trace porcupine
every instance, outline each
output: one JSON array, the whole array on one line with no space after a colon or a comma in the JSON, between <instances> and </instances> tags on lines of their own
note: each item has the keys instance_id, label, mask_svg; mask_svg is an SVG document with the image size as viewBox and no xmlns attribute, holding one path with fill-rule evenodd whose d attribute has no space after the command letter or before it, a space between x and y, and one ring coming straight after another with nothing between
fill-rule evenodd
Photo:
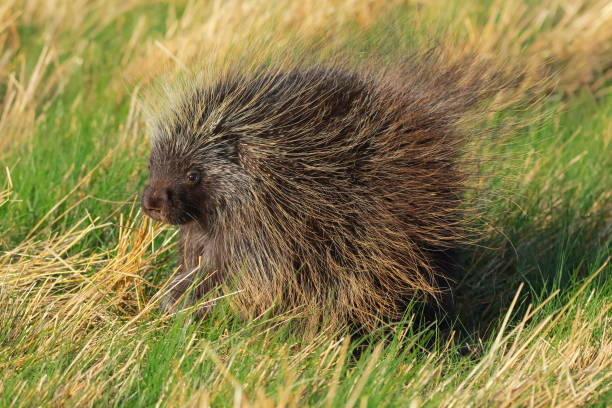
<instances>
[{"instance_id":1,"label":"porcupine","mask_svg":"<svg viewBox=\"0 0 612 408\"><path fill-rule=\"evenodd\" d=\"M143 211L155 220L179 225L179 272L162 302L163 310L174 310L188 288L198 281L186 302L192 305L209 293L232 289L234 301L252 314L268 310L303 310L318 314L322 311L341 322L354 322L364 327L373 327L377 322L400 319L411 300L435 306L449 292L457 264L455 256L466 236L462 200L471 171L464 164L464 149L474 132L462 125L468 113L491 94L490 79L482 65L466 59L451 64L436 54L377 69L355 68L343 63L285 64L220 71L214 80L189 82L150 122L152 149L149 162L150 179L142 194Z\"/></svg>"}]
</instances>

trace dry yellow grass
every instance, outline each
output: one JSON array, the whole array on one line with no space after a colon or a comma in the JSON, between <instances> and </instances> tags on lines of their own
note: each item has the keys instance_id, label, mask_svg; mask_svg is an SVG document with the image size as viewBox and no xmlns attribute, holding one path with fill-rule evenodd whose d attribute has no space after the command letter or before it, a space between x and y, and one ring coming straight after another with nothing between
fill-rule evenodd
<instances>
[{"instance_id":1,"label":"dry yellow grass","mask_svg":"<svg viewBox=\"0 0 612 408\"><path fill-rule=\"evenodd\" d=\"M606 0L580 0L569 2L554 0L545 0L532 7L518 1L496 0L490 8L485 25L478 25L473 19L467 18L463 21L467 40L479 52L497 59L501 55L508 64L523 64L552 69L558 72L558 80L557 89L562 89L568 92L575 92L587 86L595 90L601 95L611 91L604 86L612 76L612 3Z\"/></svg>"},{"instance_id":2,"label":"dry yellow grass","mask_svg":"<svg viewBox=\"0 0 612 408\"><path fill-rule=\"evenodd\" d=\"M30 140L37 123L44 116L46 108L52 103L55 96L61 92L76 67L82 65L84 57L83 53L90 44L84 37L85 32L90 31L89 35L94 35L123 13L146 2L140 1L93 1L83 0L77 1L53 0L7 0L0 5L0 83L6 86L0 101L0 159L9 149L21 147ZM18 26L33 26L40 30L44 39L44 44L41 50L32 52L37 47L23 48ZM60 55L68 55L68 58L60 59ZM27 67L34 62L33 68Z\"/></svg>"}]
</instances>

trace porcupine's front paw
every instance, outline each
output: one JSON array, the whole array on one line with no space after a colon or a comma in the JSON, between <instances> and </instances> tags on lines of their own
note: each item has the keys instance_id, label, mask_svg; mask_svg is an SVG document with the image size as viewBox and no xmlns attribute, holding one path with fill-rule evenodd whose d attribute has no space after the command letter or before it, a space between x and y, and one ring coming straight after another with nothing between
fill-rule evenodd
<instances>
[{"instance_id":1,"label":"porcupine's front paw","mask_svg":"<svg viewBox=\"0 0 612 408\"><path fill-rule=\"evenodd\" d=\"M162 289L163 295L159 304L162 312L173 314L180 310L182 306L188 306L193 303L191 298L194 297L189 293L192 283L192 273L182 273L175 277L167 286Z\"/></svg>"}]
</instances>

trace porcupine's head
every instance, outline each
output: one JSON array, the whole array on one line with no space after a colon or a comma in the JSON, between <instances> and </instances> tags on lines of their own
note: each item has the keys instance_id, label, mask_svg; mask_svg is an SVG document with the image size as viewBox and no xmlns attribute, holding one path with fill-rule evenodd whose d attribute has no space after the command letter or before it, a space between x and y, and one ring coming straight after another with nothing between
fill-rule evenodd
<instances>
[{"instance_id":1,"label":"porcupine's head","mask_svg":"<svg viewBox=\"0 0 612 408\"><path fill-rule=\"evenodd\" d=\"M205 230L213 228L215 224L231 207L239 204L248 186L248 182L239 160L239 136L226 126L224 122L226 113L222 101L227 95L228 88L226 86L213 89L203 89L199 87L178 97L178 102L169 108L166 113L159 115L151 121L152 147L149 163L149 181L142 194L141 203L144 212L153 219L171 224L185 224L196 221Z\"/></svg>"}]
</instances>

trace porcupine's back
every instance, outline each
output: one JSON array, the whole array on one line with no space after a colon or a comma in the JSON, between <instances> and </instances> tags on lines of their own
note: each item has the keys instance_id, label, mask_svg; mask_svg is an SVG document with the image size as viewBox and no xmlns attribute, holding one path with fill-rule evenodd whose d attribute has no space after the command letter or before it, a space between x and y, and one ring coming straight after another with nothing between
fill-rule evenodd
<instances>
[{"instance_id":1,"label":"porcupine's back","mask_svg":"<svg viewBox=\"0 0 612 408\"><path fill-rule=\"evenodd\" d=\"M380 73L348 70L338 65L260 70L254 73L226 73L212 85L198 87L185 94L180 107L173 112L174 141L166 142L204 151L221 140L229 141L236 151L236 161L246 176L241 187L228 192L205 235L212 244L216 267L226 270L239 290L237 301L255 314L274 306L282 310L298 308L316 312L324 310L341 321L352 320L369 327L379 318L400 319L407 303L415 297L429 303L445 289L455 264L451 254L463 239L460 206L467 176L460 157L468 136L460 125L467 112L489 92L475 65L464 63L444 65L437 58L425 58ZM197 136L198 143L177 139L175 134L194 135L179 128L184 124L208 132L209 136ZM184 253L194 258L200 255L198 250ZM197 265L196 258L185 262ZM190 246L189 237L182 245Z\"/></svg>"}]
</instances>

